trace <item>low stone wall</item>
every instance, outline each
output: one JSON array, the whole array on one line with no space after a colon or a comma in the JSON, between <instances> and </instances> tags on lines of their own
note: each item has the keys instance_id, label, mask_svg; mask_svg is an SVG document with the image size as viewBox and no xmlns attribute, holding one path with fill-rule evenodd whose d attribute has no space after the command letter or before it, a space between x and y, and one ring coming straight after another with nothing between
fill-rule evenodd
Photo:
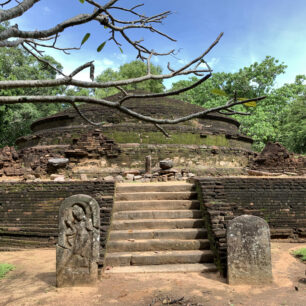
<instances>
[{"instance_id":1,"label":"low stone wall","mask_svg":"<svg viewBox=\"0 0 306 306\"><path fill-rule=\"evenodd\" d=\"M271 238L290 238L296 240L303 240L306 236L306 178L266 178L260 177L248 178L238 177L210 178L206 177L204 178L196 178L197 185L203 213L208 229L211 246L215 254L216 262L220 271L225 272L226 270L227 249L226 236L227 223L235 217L245 214L258 216L264 219L268 222L271 233Z\"/></svg>"},{"instance_id":2,"label":"low stone wall","mask_svg":"<svg viewBox=\"0 0 306 306\"><path fill-rule=\"evenodd\" d=\"M72 181L68 182L36 182L14 183L0 183L0 247L17 246L45 247L55 245L58 234L58 214L60 202L71 195L80 194L84 194L89 195L97 201L100 207L100 214L101 226L100 241L102 260L104 252L111 215L115 186L114 182L98 181Z\"/></svg>"},{"instance_id":3,"label":"low stone wall","mask_svg":"<svg viewBox=\"0 0 306 306\"><path fill-rule=\"evenodd\" d=\"M69 172L69 177L80 177L80 174L87 174L89 178L101 177L110 175L114 176L119 175L129 171L144 171L146 156L150 155L152 158L152 169L159 169L159 161L168 158L172 159L174 163L174 168L179 171L190 172L196 175L215 176L226 175L224 176L237 175L242 175L246 173L244 169L248 164L250 156L255 154L247 150L212 146L188 145L160 144L159 145L130 143L132 144L119 144L121 152L117 157L109 159L101 157L99 160L90 159L81 161L74 167L72 167L71 174Z\"/></svg>"}]
</instances>

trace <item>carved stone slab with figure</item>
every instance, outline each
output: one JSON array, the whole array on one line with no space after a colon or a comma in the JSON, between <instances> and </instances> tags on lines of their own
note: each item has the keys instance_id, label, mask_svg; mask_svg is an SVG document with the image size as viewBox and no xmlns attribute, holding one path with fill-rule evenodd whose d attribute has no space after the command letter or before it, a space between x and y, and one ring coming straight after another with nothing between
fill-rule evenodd
<instances>
[{"instance_id":1,"label":"carved stone slab with figure","mask_svg":"<svg viewBox=\"0 0 306 306\"><path fill-rule=\"evenodd\" d=\"M93 284L98 278L99 243L100 231L100 210L97 201L87 195L78 194L65 199L61 204L59 212L59 230L58 243L56 249L56 283L57 287L74 286Z\"/></svg>"}]
</instances>

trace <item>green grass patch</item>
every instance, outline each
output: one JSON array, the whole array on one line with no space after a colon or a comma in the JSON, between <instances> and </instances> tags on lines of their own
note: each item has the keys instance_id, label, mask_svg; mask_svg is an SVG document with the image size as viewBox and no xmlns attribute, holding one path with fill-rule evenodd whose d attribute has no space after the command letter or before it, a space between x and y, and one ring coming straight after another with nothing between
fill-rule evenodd
<instances>
[{"instance_id":1,"label":"green grass patch","mask_svg":"<svg viewBox=\"0 0 306 306\"><path fill-rule=\"evenodd\" d=\"M10 271L14 270L15 268L15 266L10 264L2 263L0 263L0 279L4 278L5 275Z\"/></svg>"},{"instance_id":2,"label":"green grass patch","mask_svg":"<svg viewBox=\"0 0 306 306\"><path fill-rule=\"evenodd\" d=\"M296 250L292 252L293 255L301 260L306 263L306 248L302 248L297 250Z\"/></svg>"}]
</instances>

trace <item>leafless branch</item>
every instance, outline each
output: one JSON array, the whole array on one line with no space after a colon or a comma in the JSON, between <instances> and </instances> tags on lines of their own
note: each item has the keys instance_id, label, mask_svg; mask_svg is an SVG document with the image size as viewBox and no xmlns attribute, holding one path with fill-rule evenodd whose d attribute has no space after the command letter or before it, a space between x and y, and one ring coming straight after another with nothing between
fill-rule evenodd
<instances>
[{"instance_id":1,"label":"leafless branch","mask_svg":"<svg viewBox=\"0 0 306 306\"><path fill-rule=\"evenodd\" d=\"M1 8L2 7L11 2L11 0L8 0L2 3L0 3Z\"/></svg>"},{"instance_id":2,"label":"leafless branch","mask_svg":"<svg viewBox=\"0 0 306 306\"><path fill-rule=\"evenodd\" d=\"M9 20L13 19L22 15L28 10L36 3L40 1L41 0L23 0L20 4L16 6L9 9L0 11L0 22L8 21ZM9 3L11 1L7 1L3 3L0 5L3 6Z\"/></svg>"},{"instance_id":3,"label":"leafless branch","mask_svg":"<svg viewBox=\"0 0 306 306\"><path fill-rule=\"evenodd\" d=\"M253 101L260 101L266 97L261 97L238 102L236 95L225 104L219 107L211 108L189 115L173 119L161 119L143 115L128 108L124 102L133 99L162 98L177 95L194 88L209 79L212 74L212 69L204 58L218 43L224 33L220 33L214 42L200 55L177 69L172 68L168 62L168 72L156 75L151 73L151 60L153 56L161 56L176 55L175 50L160 52L147 47L143 39L130 37L131 30L145 30L172 41L176 40L156 27L172 13L167 11L151 16L137 12L144 4L139 4L130 8L122 7L116 4L118 0L103 1L103 5L94 0L85 0L86 4L94 9L92 14L80 14L64 21L46 30L24 31L17 24L0 31L0 47L21 47L38 60L52 68L61 76L56 79L38 80L8 80L0 81L0 89L25 88L41 88L63 86L75 86L81 88L91 88L95 89L115 87L123 94L115 101L110 101L106 99L99 99L91 96L87 97L45 96L0 96L0 105L22 103L68 103L72 105L80 116L89 123L97 126L103 123L93 122L83 114L75 102L82 102L91 104L107 106L120 111L136 119L154 124L165 136L171 137L161 125L168 124L175 124L195 118L202 118L210 113L215 112L225 115L232 115L236 114L247 115L248 113L239 112L233 109L234 106ZM71 50L80 49L76 47L66 48L58 45L58 35L69 28L87 23L93 21L107 29L109 35L107 39L112 41L121 48L121 39L131 46L137 51L137 58L146 61L147 67L146 75L139 77L124 80L101 82L94 81L94 74L95 68L93 60L81 65L68 75L66 75L42 57L46 48L55 49L67 53ZM181 89L160 93L153 93L141 94L128 92L124 86L150 80L164 80L179 76L189 76L194 75L201 77L191 85ZM24 0L17 5L5 10L0 10L0 22L11 20L22 15L40 0ZM74 78L78 73L89 67L89 74L91 81L81 81ZM121 10L125 14L130 14L131 19L122 20L115 15ZM2 7L12 2L8 0L0 4Z\"/></svg>"},{"instance_id":4,"label":"leafless branch","mask_svg":"<svg viewBox=\"0 0 306 306\"><path fill-rule=\"evenodd\" d=\"M71 78L72 78L80 72L89 67L92 67L93 66L93 62L95 61L91 61L89 62L88 62L79 67L72 72L69 76Z\"/></svg>"},{"instance_id":5,"label":"leafless branch","mask_svg":"<svg viewBox=\"0 0 306 306\"><path fill-rule=\"evenodd\" d=\"M264 96L256 98L244 100L245 101L235 101L227 105L224 105L204 110L199 112L173 119L161 119L143 115L128 108L122 105L117 101L109 101L105 99L100 99L92 97L82 96L75 97L73 96L0 96L0 105L6 104L31 103L69 103L84 102L90 104L101 105L113 108L118 110L134 118L147 122L155 124L176 124L180 123L196 118L203 118L209 114L218 112L227 109L231 111L231 107L254 101L259 101L267 98Z\"/></svg>"},{"instance_id":6,"label":"leafless branch","mask_svg":"<svg viewBox=\"0 0 306 306\"><path fill-rule=\"evenodd\" d=\"M174 70L167 74L163 74L157 75L147 74L144 76L123 80L107 82L103 83L92 81L93 82L74 80L73 78L74 74L70 77L66 77L53 80L28 80L0 81L0 89L5 89L23 87L21 88L30 87L54 87L62 85L70 85L85 88L105 88L128 85L141 82L149 80L160 80L169 79L175 76L184 75L191 75L197 73L206 73L211 71L207 69L185 69L179 68L178 70ZM77 73L82 70L86 68L87 63L82 65L76 69ZM206 77L195 83L198 85L202 82L206 80L207 75ZM188 68L191 66L187 64L184 66ZM197 58L201 61L202 56ZM191 89L195 87L192 86L187 88ZM216 41L212 44L216 45ZM210 51L213 48L209 48ZM154 55L152 52L150 54Z\"/></svg>"},{"instance_id":7,"label":"leafless branch","mask_svg":"<svg viewBox=\"0 0 306 306\"><path fill-rule=\"evenodd\" d=\"M72 102L70 103L80 116L82 118L87 122L92 125L95 126L100 126L104 123L103 122L97 123L92 121L84 115L78 107L74 102Z\"/></svg>"},{"instance_id":8,"label":"leafless branch","mask_svg":"<svg viewBox=\"0 0 306 306\"><path fill-rule=\"evenodd\" d=\"M54 66L50 64L50 62L46 60L41 57L38 56L28 48L26 47L24 43L23 42L22 46L24 49L38 60L48 66L54 70L58 73L65 77L67 76L62 72L62 71L58 69Z\"/></svg>"},{"instance_id":9,"label":"leafless branch","mask_svg":"<svg viewBox=\"0 0 306 306\"><path fill-rule=\"evenodd\" d=\"M192 89L204 82L211 77L211 74L207 74L206 76L202 78L190 85L186 87L173 91L166 92L162 93L155 93L141 94L137 94L127 95L123 97L120 101L121 104L125 101L132 98L135 99L157 98L166 97L177 95Z\"/></svg>"},{"instance_id":10,"label":"leafless branch","mask_svg":"<svg viewBox=\"0 0 306 306\"><path fill-rule=\"evenodd\" d=\"M172 138L171 137L166 131L163 127L158 124L155 124L155 125L157 128L158 129L168 138Z\"/></svg>"},{"instance_id":11,"label":"leafless branch","mask_svg":"<svg viewBox=\"0 0 306 306\"><path fill-rule=\"evenodd\" d=\"M10 38L36 39L48 38L59 33L64 31L67 28L82 24L87 23L94 19L103 12L100 10L96 10L91 14L81 14L67 20L53 27L46 30L28 31L23 31L18 29L18 26L12 26L0 32L0 41L5 41ZM31 2L38 2L39 0L33 1ZM1 12L0 14L0 23L1 21Z\"/></svg>"}]
</instances>

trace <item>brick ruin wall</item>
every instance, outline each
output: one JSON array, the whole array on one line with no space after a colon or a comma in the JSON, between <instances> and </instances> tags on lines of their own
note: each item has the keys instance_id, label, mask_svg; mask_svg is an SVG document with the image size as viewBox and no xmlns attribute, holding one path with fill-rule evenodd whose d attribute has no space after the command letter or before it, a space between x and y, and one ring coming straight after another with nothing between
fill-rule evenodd
<instances>
[{"instance_id":1,"label":"brick ruin wall","mask_svg":"<svg viewBox=\"0 0 306 306\"><path fill-rule=\"evenodd\" d=\"M252 214L263 218L269 223L272 238L289 238L293 240L305 240L306 236L306 178L250 178L244 177L210 178L206 177L196 179L204 217L207 222L212 249L215 251L218 267L225 269L226 265L226 228L227 222L237 216L244 214ZM101 209L101 263L102 265L107 236L110 223L115 189L115 183L104 181L87 181L55 182L49 181L47 182L4 182L0 184L0 245L2 249L8 247L43 247L52 246L56 243L58 227L58 209L62 200L74 194L88 194L97 200Z\"/></svg>"},{"instance_id":2,"label":"brick ruin wall","mask_svg":"<svg viewBox=\"0 0 306 306\"><path fill-rule=\"evenodd\" d=\"M237 216L245 214L254 215L264 219L269 223L272 239L290 239L294 241L306 241L306 178L249 178L245 177L209 178L196 178L199 197L202 209L209 235L211 246L215 254L216 263L221 272L226 273L226 260L227 256L226 231L228 221Z\"/></svg>"},{"instance_id":3,"label":"brick ruin wall","mask_svg":"<svg viewBox=\"0 0 306 306\"><path fill-rule=\"evenodd\" d=\"M58 173L58 170L48 164L49 159L54 158L69 158L69 165L65 165L64 169L60 169L69 176L69 170L84 159L96 159L105 158L110 159L118 157L120 153L120 149L116 143L103 135L100 130L93 130L87 133L83 134L71 139L71 144L67 145L41 145L22 149L17 151L14 147L8 147L0 148L0 177L12 177L29 180L32 180L36 178L45 178L54 173Z\"/></svg>"},{"instance_id":4,"label":"brick ruin wall","mask_svg":"<svg viewBox=\"0 0 306 306\"><path fill-rule=\"evenodd\" d=\"M220 142L220 146L202 144L200 135L190 134L188 138L184 133L178 138L171 139L175 143L163 143L165 136L158 139L154 138L159 133L152 133L152 141L160 144L141 143L135 138L127 139L127 135L120 134L106 136L101 130L94 129L82 134L78 134L63 131L62 136L70 139L70 144L50 144L43 142L17 150L13 147L7 147L0 149L0 180L13 179L24 180L47 179L52 174L62 174L67 179L80 179L82 174L86 174L89 179L99 178L111 175L124 175L125 171L134 170L144 171L146 156L152 155L152 167L158 167L159 161L168 158L173 159L175 168L200 175L241 175L245 173L243 169L254 155L251 151L233 146L222 146L225 137L220 135L210 136L215 138L208 140L214 143ZM69 158L69 163L60 168L49 167L48 161L52 158ZM114 136L119 137L118 141L124 139L130 143L122 143L112 140ZM232 138L231 142L238 141ZM185 143L181 143L184 139Z\"/></svg>"},{"instance_id":5,"label":"brick ruin wall","mask_svg":"<svg viewBox=\"0 0 306 306\"><path fill-rule=\"evenodd\" d=\"M61 201L72 195L79 194L86 194L91 196L99 203L101 220L101 233L100 237L101 249L101 264L103 259L108 230L110 223L115 187L114 182L98 181L70 182L49 182L0 183L0 248L14 247L43 247L54 246L56 242L58 233L58 212Z\"/></svg>"}]
</instances>

